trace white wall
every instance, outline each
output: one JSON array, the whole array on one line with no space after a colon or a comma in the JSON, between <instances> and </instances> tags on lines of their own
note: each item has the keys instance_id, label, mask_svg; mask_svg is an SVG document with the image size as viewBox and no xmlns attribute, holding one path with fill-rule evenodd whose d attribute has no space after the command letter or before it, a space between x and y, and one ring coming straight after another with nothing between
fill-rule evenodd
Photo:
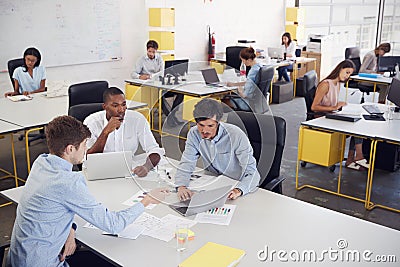
<instances>
[{"instance_id":1,"label":"white wall","mask_svg":"<svg viewBox=\"0 0 400 267\"><path fill-rule=\"evenodd\" d=\"M235 45L238 39L257 40L256 47L264 49L269 46L279 46L280 37L284 30L284 1L266 0L215 0L211 1L197 0L153 0L149 1L139 0L121 0L121 30L122 60L114 62L108 62L46 68L48 81L66 80L72 83L94 80L107 80L112 85L124 88L124 80L128 78L135 62L138 57L145 53L145 47L148 37L148 7L174 7L176 11L175 42L175 58L189 58L193 61L207 60L207 42L208 38L206 25L210 25L212 29L216 34L216 52L223 52L228 45ZM0 73L0 97L4 96L4 92L11 90L12 86L7 73ZM41 51L45 58L46 51Z\"/></svg>"}]
</instances>

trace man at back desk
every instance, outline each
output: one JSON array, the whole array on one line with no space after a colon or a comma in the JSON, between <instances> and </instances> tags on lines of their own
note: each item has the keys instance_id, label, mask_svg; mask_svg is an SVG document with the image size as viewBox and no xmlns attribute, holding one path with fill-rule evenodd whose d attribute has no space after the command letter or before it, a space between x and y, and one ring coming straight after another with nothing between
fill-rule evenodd
<instances>
[{"instance_id":1,"label":"man at back desk","mask_svg":"<svg viewBox=\"0 0 400 267\"><path fill-rule=\"evenodd\" d=\"M134 174L142 177L147 175L148 171L158 164L160 160L160 156L164 155L164 149L160 148L151 132L150 127L145 117L140 113L135 111L127 110L125 95L121 90L115 87L110 87L103 94L103 110L90 115L84 120L84 124L88 126L91 133L91 137L87 143L89 148L87 153L97 153L123 151L131 151L135 153L138 147L139 143L148 156L144 165L135 167L133 170Z\"/></svg>"},{"instance_id":2,"label":"man at back desk","mask_svg":"<svg viewBox=\"0 0 400 267\"><path fill-rule=\"evenodd\" d=\"M184 152L183 153L175 177L175 183L178 188L178 198L183 201L191 198L193 192L187 188L191 175L195 169L198 158L201 156L206 170L210 171L217 174L222 174L239 181L238 185L228 195L228 199L235 199L240 196L255 191L260 182L260 176L256 167L256 161L253 155L253 150L247 137L241 129L234 125L220 122L223 113L221 104L215 100L209 98L205 98L196 104L193 113L196 122L196 126L191 128L188 134Z\"/></svg>"}]
</instances>

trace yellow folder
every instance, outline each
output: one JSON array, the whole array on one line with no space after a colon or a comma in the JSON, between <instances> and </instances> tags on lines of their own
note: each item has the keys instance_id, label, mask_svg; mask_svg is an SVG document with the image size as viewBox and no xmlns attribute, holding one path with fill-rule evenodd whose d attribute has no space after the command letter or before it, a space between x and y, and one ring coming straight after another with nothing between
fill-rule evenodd
<instances>
[{"instance_id":1,"label":"yellow folder","mask_svg":"<svg viewBox=\"0 0 400 267\"><path fill-rule=\"evenodd\" d=\"M180 264L179 263L179 267L202 267L206 266L221 267L232 267L237 265L241 259L245 254L246 251L218 244L211 242L209 242L202 247Z\"/></svg>"}]
</instances>

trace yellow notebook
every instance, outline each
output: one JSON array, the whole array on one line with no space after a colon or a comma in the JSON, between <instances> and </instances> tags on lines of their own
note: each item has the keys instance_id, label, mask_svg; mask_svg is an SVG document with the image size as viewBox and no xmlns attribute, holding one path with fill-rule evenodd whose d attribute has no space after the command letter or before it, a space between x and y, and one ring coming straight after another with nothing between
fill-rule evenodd
<instances>
[{"instance_id":1,"label":"yellow notebook","mask_svg":"<svg viewBox=\"0 0 400 267\"><path fill-rule=\"evenodd\" d=\"M202 267L206 266L221 267L232 267L237 265L241 259L245 255L245 251L238 249L218 244L211 242L209 242L202 247L180 264L179 263L179 267Z\"/></svg>"}]
</instances>

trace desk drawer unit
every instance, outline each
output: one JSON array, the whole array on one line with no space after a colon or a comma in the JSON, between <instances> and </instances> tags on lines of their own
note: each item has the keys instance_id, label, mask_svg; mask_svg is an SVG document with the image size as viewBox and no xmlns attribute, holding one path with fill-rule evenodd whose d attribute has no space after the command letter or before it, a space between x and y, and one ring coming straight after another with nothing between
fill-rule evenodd
<instances>
[{"instance_id":1,"label":"desk drawer unit","mask_svg":"<svg viewBox=\"0 0 400 267\"><path fill-rule=\"evenodd\" d=\"M153 87L145 86L140 86L127 83L126 84L125 89L126 99L140 102L147 103L149 108L152 109L158 102L158 89Z\"/></svg>"},{"instance_id":2,"label":"desk drawer unit","mask_svg":"<svg viewBox=\"0 0 400 267\"><path fill-rule=\"evenodd\" d=\"M299 134L299 160L324 166L330 166L337 163L341 161L342 149L343 145L342 144L343 140L345 140L344 135L339 133L335 133L301 127Z\"/></svg>"}]
</instances>

